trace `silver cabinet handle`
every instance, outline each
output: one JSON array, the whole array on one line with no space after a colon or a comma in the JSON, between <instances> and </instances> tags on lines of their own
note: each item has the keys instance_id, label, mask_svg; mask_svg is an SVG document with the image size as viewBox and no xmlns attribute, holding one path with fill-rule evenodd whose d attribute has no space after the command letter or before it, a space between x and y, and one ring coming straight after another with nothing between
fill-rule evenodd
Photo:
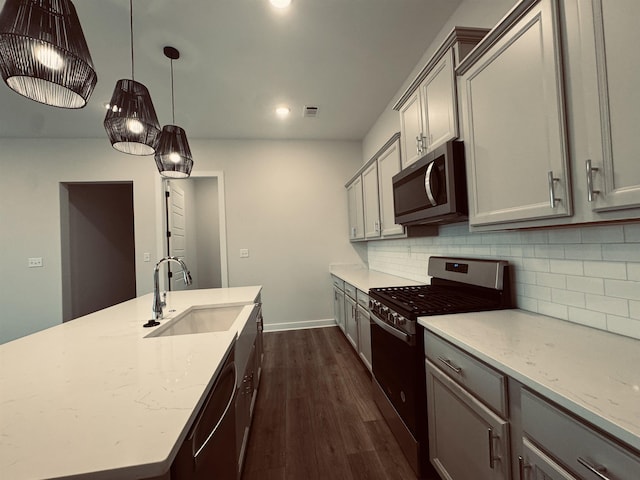
<instances>
[{"instance_id":1,"label":"silver cabinet handle","mask_svg":"<svg viewBox=\"0 0 640 480\"><path fill-rule=\"evenodd\" d=\"M498 437L494 437L492 428L488 428L488 432L489 452L489 467L490 469L494 469L495 465L495 460L499 459L499 457L496 457L494 453L494 449L493 442L494 438Z\"/></svg>"},{"instance_id":2,"label":"silver cabinet handle","mask_svg":"<svg viewBox=\"0 0 640 480\"><path fill-rule=\"evenodd\" d=\"M454 371L458 375L462 373L462 368L456 366L449 360L443 357L439 356L438 355L438 360L450 369Z\"/></svg>"},{"instance_id":3,"label":"silver cabinet handle","mask_svg":"<svg viewBox=\"0 0 640 480\"><path fill-rule=\"evenodd\" d=\"M431 174L434 167L435 161L432 161L429 165L426 171L425 176L424 184L426 193L430 202L433 207L437 206L437 202L435 198L432 190L431 179Z\"/></svg>"},{"instance_id":4,"label":"silver cabinet handle","mask_svg":"<svg viewBox=\"0 0 640 480\"><path fill-rule=\"evenodd\" d=\"M416 136L416 150L417 154L421 154L422 152L422 143L421 134Z\"/></svg>"},{"instance_id":5,"label":"silver cabinet handle","mask_svg":"<svg viewBox=\"0 0 640 480\"><path fill-rule=\"evenodd\" d=\"M518 456L518 464L519 480L525 480L524 476L524 472L525 468L529 468L530 467L526 465L522 456Z\"/></svg>"},{"instance_id":6,"label":"silver cabinet handle","mask_svg":"<svg viewBox=\"0 0 640 480\"><path fill-rule=\"evenodd\" d=\"M599 478L603 480L612 480L607 476L603 473L607 473L607 469L603 466L596 465L592 465L586 460L578 456L577 461L585 467Z\"/></svg>"},{"instance_id":7,"label":"silver cabinet handle","mask_svg":"<svg viewBox=\"0 0 640 480\"><path fill-rule=\"evenodd\" d=\"M551 209L555 209L556 203L561 201L561 199L555 197L555 183L561 179L553 177L553 171L549 171L548 174L549 197L550 205Z\"/></svg>"},{"instance_id":8,"label":"silver cabinet handle","mask_svg":"<svg viewBox=\"0 0 640 480\"><path fill-rule=\"evenodd\" d=\"M585 162L586 169L587 191L587 198L588 202L593 202L593 196L601 192L597 191L599 190L594 190L593 185L593 172L597 172L599 169L596 167L592 167L592 160L588 158Z\"/></svg>"},{"instance_id":9,"label":"silver cabinet handle","mask_svg":"<svg viewBox=\"0 0 640 480\"><path fill-rule=\"evenodd\" d=\"M233 370L234 380L234 386L231 392L228 403L223 413L203 444L196 450L195 439L195 434L204 415L204 413L208 406L211 399L211 396L202 409L199 417L196 422L196 427L192 430L191 439L192 443L193 461L196 462L199 455L204 450L211 439L215 434L225 418L226 418L227 414L234 403L235 397L235 392L238 387L238 382L235 362L231 362L219 375L220 380L229 370ZM218 384L218 381L212 388L212 394Z\"/></svg>"}]
</instances>

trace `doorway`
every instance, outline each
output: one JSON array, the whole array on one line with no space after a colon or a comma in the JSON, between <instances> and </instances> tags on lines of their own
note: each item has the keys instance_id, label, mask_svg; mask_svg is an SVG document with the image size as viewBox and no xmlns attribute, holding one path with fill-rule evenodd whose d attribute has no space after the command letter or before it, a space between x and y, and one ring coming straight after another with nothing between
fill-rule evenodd
<instances>
[{"instance_id":1,"label":"doorway","mask_svg":"<svg viewBox=\"0 0 640 480\"><path fill-rule=\"evenodd\" d=\"M176 256L184 260L190 270L193 280L192 288L219 288L226 285L225 271L221 260L226 257L226 252L223 253L221 240L224 236L221 226L220 184L218 176L193 176L187 179L163 180L163 189L165 193L165 208L164 223L167 227L166 232L166 244L163 250L167 255ZM172 264L167 264L167 284L170 290L180 290L185 288L180 276L171 271Z\"/></svg>"},{"instance_id":2,"label":"doorway","mask_svg":"<svg viewBox=\"0 0 640 480\"><path fill-rule=\"evenodd\" d=\"M136 297L135 245L134 226L133 182L60 183L62 269L63 321L67 321Z\"/></svg>"}]
</instances>

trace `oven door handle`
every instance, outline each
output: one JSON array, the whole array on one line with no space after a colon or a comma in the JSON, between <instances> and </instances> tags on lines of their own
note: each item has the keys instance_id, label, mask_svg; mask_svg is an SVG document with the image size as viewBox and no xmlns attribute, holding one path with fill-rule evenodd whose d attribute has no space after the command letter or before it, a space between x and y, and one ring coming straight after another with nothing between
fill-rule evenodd
<instances>
[{"instance_id":1,"label":"oven door handle","mask_svg":"<svg viewBox=\"0 0 640 480\"><path fill-rule=\"evenodd\" d=\"M409 344L413 344L414 342L413 336L405 333L389 325L385 322L378 318L375 314L371 313L370 317L374 322L378 326L395 337Z\"/></svg>"}]
</instances>

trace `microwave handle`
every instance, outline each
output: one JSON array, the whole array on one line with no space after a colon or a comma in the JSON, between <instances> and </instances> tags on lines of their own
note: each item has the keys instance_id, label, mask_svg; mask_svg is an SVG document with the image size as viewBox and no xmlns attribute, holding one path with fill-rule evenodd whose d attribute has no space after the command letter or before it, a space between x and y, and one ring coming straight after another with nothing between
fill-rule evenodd
<instances>
[{"instance_id":1,"label":"microwave handle","mask_svg":"<svg viewBox=\"0 0 640 480\"><path fill-rule=\"evenodd\" d=\"M435 161L432 161L429 165L426 171L424 183L427 196L432 206L437 206L437 202L434 196L431 186L431 174L434 167Z\"/></svg>"}]
</instances>

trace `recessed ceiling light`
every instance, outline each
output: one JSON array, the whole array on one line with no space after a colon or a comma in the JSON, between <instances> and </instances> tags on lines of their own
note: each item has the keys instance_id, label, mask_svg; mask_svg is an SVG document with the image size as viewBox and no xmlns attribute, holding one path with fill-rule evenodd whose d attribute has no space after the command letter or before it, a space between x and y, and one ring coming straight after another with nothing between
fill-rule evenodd
<instances>
[{"instance_id":1,"label":"recessed ceiling light","mask_svg":"<svg viewBox=\"0 0 640 480\"><path fill-rule=\"evenodd\" d=\"M291 0L270 0L270 3L275 7L281 9L283 9L287 7L291 4Z\"/></svg>"},{"instance_id":2,"label":"recessed ceiling light","mask_svg":"<svg viewBox=\"0 0 640 480\"><path fill-rule=\"evenodd\" d=\"M281 107L277 107L275 111L277 116L280 118L285 118L289 116L290 112L290 108L286 106L279 106Z\"/></svg>"}]
</instances>

